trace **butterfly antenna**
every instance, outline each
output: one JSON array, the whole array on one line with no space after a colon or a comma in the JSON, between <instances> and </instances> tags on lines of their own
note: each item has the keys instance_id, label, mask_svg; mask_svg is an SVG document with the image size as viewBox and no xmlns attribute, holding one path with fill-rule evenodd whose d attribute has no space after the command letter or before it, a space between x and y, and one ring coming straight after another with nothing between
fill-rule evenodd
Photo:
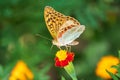
<instances>
[{"instance_id":1,"label":"butterfly antenna","mask_svg":"<svg viewBox=\"0 0 120 80\"><path fill-rule=\"evenodd\" d=\"M52 44L50 49L51 51L54 45Z\"/></svg>"},{"instance_id":2,"label":"butterfly antenna","mask_svg":"<svg viewBox=\"0 0 120 80\"><path fill-rule=\"evenodd\" d=\"M50 39L39 34L37 34L35 35L41 37L50 41L52 41L52 39Z\"/></svg>"}]
</instances>

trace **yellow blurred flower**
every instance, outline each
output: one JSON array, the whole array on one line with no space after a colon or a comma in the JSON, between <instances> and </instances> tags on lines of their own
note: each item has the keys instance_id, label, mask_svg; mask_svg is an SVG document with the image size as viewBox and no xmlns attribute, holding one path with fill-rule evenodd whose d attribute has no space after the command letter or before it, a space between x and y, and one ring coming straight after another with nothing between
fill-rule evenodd
<instances>
[{"instance_id":1,"label":"yellow blurred flower","mask_svg":"<svg viewBox=\"0 0 120 80\"><path fill-rule=\"evenodd\" d=\"M105 56L101 58L97 65L96 71L96 75L104 79L111 79L111 77L106 71L107 69L110 73L111 72L114 74L118 71L114 68L112 68L113 65L117 65L119 63L119 59L117 57L111 56Z\"/></svg>"},{"instance_id":2,"label":"yellow blurred flower","mask_svg":"<svg viewBox=\"0 0 120 80\"><path fill-rule=\"evenodd\" d=\"M34 76L27 66L23 61L18 61L17 63L11 72L11 74L9 78L9 80L33 80Z\"/></svg>"}]
</instances>

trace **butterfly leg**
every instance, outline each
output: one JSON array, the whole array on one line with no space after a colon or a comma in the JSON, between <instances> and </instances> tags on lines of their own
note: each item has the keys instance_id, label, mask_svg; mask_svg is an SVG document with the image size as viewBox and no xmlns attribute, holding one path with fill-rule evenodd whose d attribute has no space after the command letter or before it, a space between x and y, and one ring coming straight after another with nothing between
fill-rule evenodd
<instances>
[{"instance_id":1,"label":"butterfly leg","mask_svg":"<svg viewBox=\"0 0 120 80\"><path fill-rule=\"evenodd\" d=\"M69 47L69 52L71 52L71 46L67 46Z\"/></svg>"},{"instance_id":2,"label":"butterfly leg","mask_svg":"<svg viewBox=\"0 0 120 80\"><path fill-rule=\"evenodd\" d=\"M67 45L68 46L65 46L67 51L69 51L70 53L71 49L71 46Z\"/></svg>"},{"instance_id":3,"label":"butterfly leg","mask_svg":"<svg viewBox=\"0 0 120 80\"><path fill-rule=\"evenodd\" d=\"M52 44L50 49L52 50L53 46Z\"/></svg>"},{"instance_id":4,"label":"butterfly leg","mask_svg":"<svg viewBox=\"0 0 120 80\"><path fill-rule=\"evenodd\" d=\"M65 47L67 51L69 50L68 46L66 45Z\"/></svg>"},{"instance_id":5,"label":"butterfly leg","mask_svg":"<svg viewBox=\"0 0 120 80\"><path fill-rule=\"evenodd\" d=\"M62 47L58 46L57 47L61 50L61 48Z\"/></svg>"}]
</instances>

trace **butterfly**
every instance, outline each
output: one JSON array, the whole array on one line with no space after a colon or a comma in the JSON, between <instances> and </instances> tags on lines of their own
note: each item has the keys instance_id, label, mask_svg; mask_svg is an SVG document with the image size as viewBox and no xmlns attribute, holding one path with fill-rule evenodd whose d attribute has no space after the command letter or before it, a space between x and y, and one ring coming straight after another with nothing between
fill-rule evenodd
<instances>
[{"instance_id":1,"label":"butterfly","mask_svg":"<svg viewBox=\"0 0 120 80\"><path fill-rule=\"evenodd\" d=\"M67 46L76 45L80 43L74 40L77 39L85 29L85 26L80 24L77 20L72 17L68 16L66 16L63 14L57 11L51 7L50 6L46 6L44 10L44 14L45 22L49 31L53 38L53 42L52 40L53 45L55 45L59 47L63 46Z\"/></svg>"}]
</instances>

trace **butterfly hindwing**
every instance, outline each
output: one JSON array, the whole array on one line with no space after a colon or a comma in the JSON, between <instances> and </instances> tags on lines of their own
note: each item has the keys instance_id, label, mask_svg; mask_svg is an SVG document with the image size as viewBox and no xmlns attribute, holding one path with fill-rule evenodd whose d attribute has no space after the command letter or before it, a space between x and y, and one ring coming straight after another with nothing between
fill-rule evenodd
<instances>
[{"instance_id":1,"label":"butterfly hindwing","mask_svg":"<svg viewBox=\"0 0 120 80\"><path fill-rule=\"evenodd\" d=\"M78 26L76 25L80 25L80 24L77 20L72 17L68 16L65 17L66 21L59 29L58 34L57 38L58 36L58 38L62 36L63 33L64 35L64 31L65 32L73 27ZM68 35L68 37L69 37L69 36Z\"/></svg>"},{"instance_id":2,"label":"butterfly hindwing","mask_svg":"<svg viewBox=\"0 0 120 80\"><path fill-rule=\"evenodd\" d=\"M70 45L75 39L79 37L82 32L84 31L85 27L86 26L80 25L80 24L77 20L69 16L66 16L66 21L60 28L58 32L58 38L57 38L59 43L62 45L68 45L66 44Z\"/></svg>"}]
</instances>

